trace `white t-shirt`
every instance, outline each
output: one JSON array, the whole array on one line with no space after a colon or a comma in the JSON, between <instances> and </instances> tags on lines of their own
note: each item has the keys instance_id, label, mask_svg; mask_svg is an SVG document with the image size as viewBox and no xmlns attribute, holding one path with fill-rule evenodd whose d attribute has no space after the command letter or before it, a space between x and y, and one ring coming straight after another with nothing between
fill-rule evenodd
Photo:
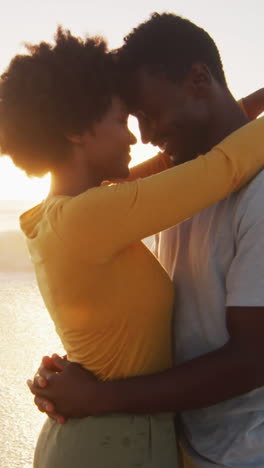
<instances>
[{"instance_id":1,"label":"white t-shirt","mask_svg":"<svg viewBox=\"0 0 264 468\"><path fill-rule=\"evenodd\" d=\"M254 180L239 192L212 206L182 224L163 232L157 237L156 250L157 256L175 283L176 291L176 299L174 319L175 361L178 364L209 352L223 346L228 339L228 334L225 322L225 311L227 306L264 306L264 170ZM204 409L186 412L182 414L186 437L196 453L219 466L242 468L247 467L264 468L264 386L245 395ZM211 466L200 458L199 467Z\"/></svg>"}]
</instances>

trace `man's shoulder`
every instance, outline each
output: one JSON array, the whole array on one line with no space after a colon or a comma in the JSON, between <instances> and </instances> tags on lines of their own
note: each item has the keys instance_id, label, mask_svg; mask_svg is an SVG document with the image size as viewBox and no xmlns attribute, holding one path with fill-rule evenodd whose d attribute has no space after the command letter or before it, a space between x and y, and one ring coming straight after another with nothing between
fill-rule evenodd
<instances>
[{"instance_id":1,"label":"man's shoulder","mask_svg":"<svg viewBox=\"0 0 264 468\"><path fill-rule=\"evenodd\" d=\"M259 205L264 208L264 202L263 204L264 196L264 170L262 170L252 179L238 191L233 193L227 197L223 200L215 204L212 211L209 207L208 213L210 211L215 215L222 211L228 212L230 209L233 213L234 209L236 211L240 209L244 210L250 205Z\"/></svg>"},{"instance_id":2,"label":"man's shoulder","mask_svg":"<svg viewBox=\"0 0 264 468\"><path fill-rule=\"evenodd\" d=\"M263 202L264 198L264 170L260 172L238 192L232 195L232 198L235 204L236 209L245 211L249 208L258 210L260 209L264 211L264 206Z\"/></svg>"},{"instance_id":3,"label":"man's shoulder","mask_svg":"<svg viewBox=\"0 0 264 468\"><path fill-rule=\"evenodd\" d=\"M264 170L262 170L252 179L243 187L241 189L238 193L238 195L242 196L246 194L252 194L259 191L264 191Z\"/></svg>"},{"instance_id":4,"label":"man's shoulder","mask_svg":"<svg viewBox=\"0 0 264 468\"><path fill-rule=\"evenodd\" d=\"M264 218L264 170L262 170L248 183L237 192L233 193L224 199L210 206L201 212L191 218L180 226L186 231L191 226L196 230L196 226L200 230L204 229L208 230L208 226L216 225L217 226L233 226L240 223L242 219L248 219L248 222L254 222L260 217Z\"/></svg>"}]
</instances>

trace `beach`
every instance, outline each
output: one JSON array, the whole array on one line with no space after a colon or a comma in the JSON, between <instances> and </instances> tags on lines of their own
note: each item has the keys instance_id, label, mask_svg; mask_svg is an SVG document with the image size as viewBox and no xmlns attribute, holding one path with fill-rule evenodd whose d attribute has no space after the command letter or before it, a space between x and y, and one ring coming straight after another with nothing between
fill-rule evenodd
<instances>
[{"instance_id":1,"label":"beach","mask_svg":"<svg viewBox=\"0 0 264 468\"><path fill-rule=\"evenodd\" d=\"M65 354L38 290L32 266L26 248L23 236L19 229L18 218L22 211L30 207L34 202L8 202L0 201L0 302L1 306L0 353L0 468L28 468L32 467L33 454L38 435L46 416L39 412L34 405L32 396L26 384L26 380L33 377L43 355L55 352ZM145 242L150 246L151 240Z\"/></svg>"},{"instance_id":2,"label":"beach","mask_svg":"<svg viewBox=\"0 0 264 468\"><path fill-rule=\"evenodd\" d=\"M4 202L0 201L0 302L1 306L0 351L0 460L0 468L31 468L34 448L41 427L46 416L37 411L33 403L33 398L26 384L26 380L32 377L39 364L41 358L43 354L54 352L64 352L55 333L54 328L39 294L33 272L22 235L18 230L18 215L28 205L21 202Z\"/></svg>"}]
</instances>

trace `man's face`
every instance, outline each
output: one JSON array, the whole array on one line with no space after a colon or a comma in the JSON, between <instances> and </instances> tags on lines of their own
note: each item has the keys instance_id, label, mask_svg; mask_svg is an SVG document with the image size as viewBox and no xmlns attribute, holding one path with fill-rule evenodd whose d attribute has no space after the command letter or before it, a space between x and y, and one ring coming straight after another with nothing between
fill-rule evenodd
<instances>
[{"instance_id":1,"label":"man's face","mask_svg":"<svg viewBox=\"0 0 264 468\"><path fill-rule=\"evenodd\" d=\"M175 163L180 163L192 159L198 155L208 151L207 142L209 115L207 100L198 93L192 82L193 78L190 77L181 84L172 81L161 75L149 74L146 70L142 70L137 74L136 81L137 85L136 100L136 109L134 114L138 119L141 136L143 143L151 143L159 147L171 156Z\"/></svg>"}]
</instances>

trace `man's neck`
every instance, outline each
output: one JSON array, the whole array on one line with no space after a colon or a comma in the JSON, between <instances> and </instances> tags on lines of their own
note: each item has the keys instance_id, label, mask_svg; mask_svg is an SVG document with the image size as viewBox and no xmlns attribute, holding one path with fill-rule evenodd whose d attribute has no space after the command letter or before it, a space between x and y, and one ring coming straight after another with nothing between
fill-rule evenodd
<instances>
[{"instance_id":1,"label":"man's neck","mask_svg":"<svg viewBox=\"0 0 264 468\"><path fill-rule=\"evenodd\" d=\"M233 132L249 122L249 120L243 111L238 105L232 96L229 91L220 97L220 95L218 101L214 107L215 111L212 111L212 115L210 120L210 124L208 130L207 151L217 144Z\"/></svg>"}]
</instances>

